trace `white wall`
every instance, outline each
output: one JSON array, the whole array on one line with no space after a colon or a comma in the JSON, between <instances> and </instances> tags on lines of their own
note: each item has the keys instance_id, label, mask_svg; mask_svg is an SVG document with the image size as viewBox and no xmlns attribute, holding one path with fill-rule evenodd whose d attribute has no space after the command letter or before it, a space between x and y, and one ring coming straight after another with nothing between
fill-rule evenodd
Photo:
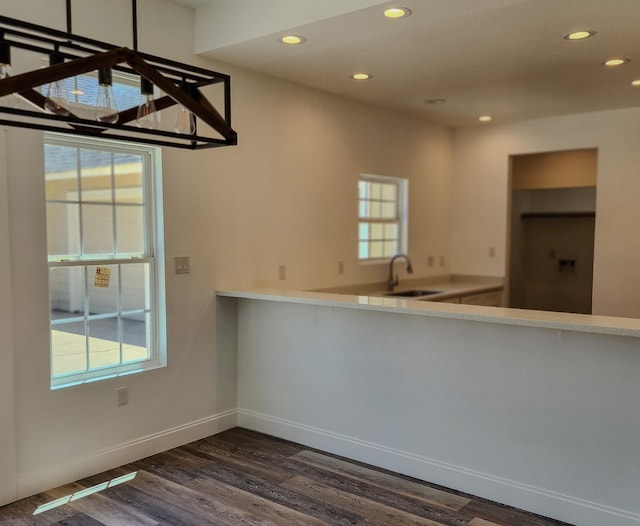
<instances>
[{"instance_id":1,"label":"white wall","mask_svg":"<svg viewBox=\"0 0 640 526\"><path fill-rule=\"evenodd\" d=\"M427 255L448 257L451 156L451 132L287 83L231 70L234 99L234 126L240 135L239 146L207 154L165 155L164 164L167 173L182 171L182 176L165 182L165 194L175 197L165 205L168 216L176 218L166 224L167 240L175 236L177 253L188 253L186 231L198 236L204 241L190 248L194 267L215 276L217 288L256 286L282 286L288 288L316 288L346 284L385 281L386 265L360 265L357 261L357 177L360 172L409 178L411 192L409 246L417 275L443 273L447 268L427 268ZM287 282L277 281L279 265L287 265ZM338 276L336 263L341 260L345 262L345 273ZM201 192L190 194L184 188L197 186Z\"/></svg>"},{"instance_id":2,"label":"white wall","mask_svg":"<svg viewBox=\"0 0 640 526\"><path fill-rule=\"evenodd\" d=\"M637 205L637 197L640 193L640 149L637 144L640 133L640 108L628 109L543 119L511 124L461 129L455 132L455 161L453 187L452 242L453 273L504 276L506 268L509 183L509 155L586 148L598 148L597 196L593 298L593 313L599 314L640 318L640 281L636 278L640 263L640 246L637 241L637 226L640 222L640 209ZM489 258L489 247L497 247L496 258Z\"/></svg>"},{"instance_id":3,"label":"white wall","mask_svg":"<svg viewBox=\"0 0 640 526\"><path fill-rule=\"evenodd\" d=\"M168 368L56 391L49 390L49 358L45 216L41 133L9 128L6 151L10 241L6 235L7 224L0 207L0 255L10 258L14 301L7 306L4 293L0 302L3 334L1 364L4 375L15 364L15 404L1 396L1 428L10 440L14 410L16 447L7 442L16 461L17 478L0 458L1 479L11 486L16 479L20 497L235 425L236 391L235 353L216 346L214 289L253 286L318 287L385 280L385 265L358 265L356 246L357 173L361 172L409 177L412 196L411 250L417 275L446 273L449 267L426 268L428 255L449 259L450 185L452 165L452 131L220 64L213 64L192 55L193 11L164 0L139 1L140 49L232 74L233 117L240 143L237 147L194 152L167 149L163 152L166 267L171 270L173 256L191 256L191 275L167 275ZM74 2L74 33L131 46L129 0ZM0 13L64 29L64 0L0 0ZM124 385L129 387L129 405L117 408L116 389ZM287 265L288 280L278 282L278 265ZM13 350L4 336L5 326L14 332ZM7 266L0 267L0 287L6 286ZM11 394L10 381L2 384L0 395ZM345 274L337 275L338 260L345 261Z\"/></svg>"},{"instance_id":4,"label":"white wall","mask_svg":"<svg viewBox=\"0 0 640 526\"><path fill-rule=\"evenodd\" d=\"M9 233L9 205L7 187L5 131L0 128L0 503L13 500L16 494L15 430L13 346L12 288L11 277L10 252L3 247L8 247L10 242Z\"/></svg>"}]
</instances>

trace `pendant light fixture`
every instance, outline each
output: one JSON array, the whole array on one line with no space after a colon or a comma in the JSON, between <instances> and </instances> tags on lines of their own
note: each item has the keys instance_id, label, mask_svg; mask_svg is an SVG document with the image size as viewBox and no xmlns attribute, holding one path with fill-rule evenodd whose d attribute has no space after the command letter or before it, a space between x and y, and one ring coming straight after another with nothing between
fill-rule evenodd
<instances>
[{"instance_id":1,"label":"pendant light fixture","mask_svg":"<svg viewBox=\"0 0 640 526\"><path fill-rule=\"evenodd\" d=\"M71 0L67 0L67 32L61 31L0 15L0 125L110 138L179 148L198 149L233 145L237 144L237 135L231 126L231 108L230 77L224 74L151 55L137 50L137 1L132 0L133 50L75 35L71 30ZM67 92L70 83L69 79L84 77L89 80L98 73L98 95L93 110L94 118L81 117L77 107L69 99ZM13 75L8 74L13 48L48 57L49 66ZM140 79L140 101L131 107L118 108L118 89L123 90L123 86L114 81L116 75ZM174 129L160 129L159 112L176 105L178 110ZM204 88L222 91L223 111L219 112L203 93ZM27 103L18 106L7 101L8 96ZM13 63L13 70L20 69Z\"/></svg>"}]
</instances>

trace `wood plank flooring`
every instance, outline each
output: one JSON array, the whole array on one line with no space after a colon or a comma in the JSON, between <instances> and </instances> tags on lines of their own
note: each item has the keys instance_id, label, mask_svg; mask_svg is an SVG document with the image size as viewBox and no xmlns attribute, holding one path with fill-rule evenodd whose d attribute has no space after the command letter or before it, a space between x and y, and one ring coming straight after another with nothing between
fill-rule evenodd
<instances>
[{"instance_id":1,"label":"wood plank flooring","mask_svg":"<svg viewBox=\"0 0 640 526\"><path fill-rule=\"evenodd\" d=\"M292 525L443 526L561 526L566 524L386 471L254 432L237 428L17 502L0 508L0 525L75 526L140 526L263 525L286 526Z\"/></svg>"}]
</instances>

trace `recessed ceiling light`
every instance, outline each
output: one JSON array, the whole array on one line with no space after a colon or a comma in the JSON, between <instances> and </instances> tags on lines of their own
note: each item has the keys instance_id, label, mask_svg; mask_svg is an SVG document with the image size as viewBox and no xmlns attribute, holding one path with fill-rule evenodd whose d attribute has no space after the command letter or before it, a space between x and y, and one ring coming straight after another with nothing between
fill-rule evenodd
<instances>
[{"instance_id":1,"label":"recessed ceiling light","mask_svg":"<svg viewBox=\"0 0 640 526\"><path fill-rule=\"evenodd\" d=\"M493 120L493 116L489 115L483 115L477 118L481 122L490 122Z\"/></svg>"},{"instance_id":2,"label":"recessed ceiling light","mask_svg":"<svg viewBox=\"0 0 640 526\"><path fill-rule=\"evenodd\" d=\"M389 8L384 11L384 16L388 18L395 19L409 17L413 13L410 9L402 7L398 7L396 8Z\"/></svg>"},{"instance_id":3,"label":"recessed ceiling light","mask_svg":"<svg viewBox=\"0 0 640 526\"><path fill-rule=\"evenodd\" d=\"M640 79L636 79L631 82L631 85L635 87L640 87Z\"/></svg>"},{"instance_id":4,"label":"recessed ceiling light","mask_svg":"<svg viewBox=\"0 0 640 526\"><path fill-rule=\"evenodd\" d=\"M356 80L367 80L373 77L372 76L372 75L365 73L355 73L350 77Z\"/></svg>"},{"instance_id":5,"label":"recessed ceiling light","mask_svg":"<svg viewBox=\"0 0 640 526\"><path fill-rule=\"evenodd\" d=\"M288 35L284 36L279 39L282 43L290 45L294 45L301 44L305 42L306 42L306 38L302 36L298 35Z\"/></svg>"},{"instance_id":6,"label":"recessed ceiling light","mask_svg":"<svg viewBox=\"0 0 640 526\"><path fill-rule=\"evenodd\" d=\"M618 66L629 63L631 59L625 58L614 58L605 61L601 63L603 65L609 67L613 67Z\"/></svg>"},{"instance_id":7,"label":"recessed ceiling light","mask_svg":"<svg viewBox=\"0 0 640 526\"><path fill-rule=\"evenodd\" d=\"M596 30L582 30L567 34L563 36L564 39L573 41L578 40L583 40L592 36L596 34Z\"/></svg>"}]
</instances>

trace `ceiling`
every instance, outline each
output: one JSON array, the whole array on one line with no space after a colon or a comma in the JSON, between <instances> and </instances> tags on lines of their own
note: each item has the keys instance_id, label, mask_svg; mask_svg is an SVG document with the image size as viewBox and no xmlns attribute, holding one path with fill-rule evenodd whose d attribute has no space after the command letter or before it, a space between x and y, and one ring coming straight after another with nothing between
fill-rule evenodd
<instances>
[{"instance_id":1,"label":"ceiling","mask_svg":"<svg viewBox=\"0 0 640 526\"><path fill-rule=\"evenodd\" d=\"M365 0L173 0L196 9L196 52L210 58L315 88L422 117L430 121L454 127L478 125L478 115L492 115L497 123L568 114L640 106L640 87L631 86L631 80L640 79L640 0L410 0L387 2ZM390 20L381 15L385 7L404 6L413 12L407 19ZM597 35L582 41L566 41L562 35L581 29L596 29ZM303 35L307 40L300 46L285 46L277 38L288 33ZM614 69L600 64L612 57L630 58L631 62ZM374 75L369 81L355 81L349 76L360 70ZM428 103L437 98L446 102Z\"/></svg>"}]
</instances>

